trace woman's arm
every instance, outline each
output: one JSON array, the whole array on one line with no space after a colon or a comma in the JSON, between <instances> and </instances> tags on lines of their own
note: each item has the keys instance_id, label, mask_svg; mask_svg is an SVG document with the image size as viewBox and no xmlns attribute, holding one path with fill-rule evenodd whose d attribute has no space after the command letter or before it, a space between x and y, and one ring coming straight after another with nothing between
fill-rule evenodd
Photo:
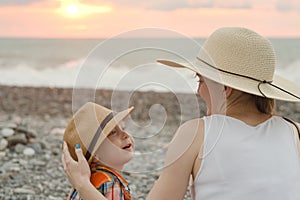
<instances>
[{"instance_id":1,"label":"woman's arm","mask_svg":"<svg viewBox=\"0 0 300 200\"><path fill-rule=\"evenodd\" d=\"M88 200L107 200L92 184L90 181L91 171L90 173L90 168L82 152L81 148L76 149L75 151L77 155L78 161L77 163L72 157L71 157L66 143L64 141L63 148L62 158L62 162L64 169L64 170L69 180L72 185L76 189L79 194L81 198Z\"/></svg>"},{"instance_id":2,"label":"woman's arm","mask_svg":"<svg viewBox=\"0 0 300 200\"><path fill-rule=\"evenodd\" d=\"M187 122L179 127L174 138L171 142L169 146L165 161L165 167L162 172L159 178L156 182L149 194L146 200L170 200L168 199L176 200L174 199L183 200L189 181L190 176L193 170L194 163L198 156L201 148L203 143L203 120L196 119Z\"/></svg>"}]
</instances>

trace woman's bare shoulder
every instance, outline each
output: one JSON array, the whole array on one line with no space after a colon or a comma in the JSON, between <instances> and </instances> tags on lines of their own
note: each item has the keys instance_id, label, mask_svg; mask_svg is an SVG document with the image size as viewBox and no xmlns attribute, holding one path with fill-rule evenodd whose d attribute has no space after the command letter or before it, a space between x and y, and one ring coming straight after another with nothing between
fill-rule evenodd
<instances>
[{"instance_id":1,"label":"woman's bare shoulder","mask_svg":"<svg viewBox=\"0 0 300 200\"><path fill-rule=\"evenodd\" d=\"M202 118L194 118L196 119L192 119L185 122L179 127L179 129L186 130L192 129L196 130L194 129L198 130L203 128L204 126L204 119Z\"/></svg>"},{"instance_id":2,"label":"woman's bare shoulder","mask_svg":"<svg viewBox=\"0 0 300 200\"><path fill-rule=\"evenodd\" d=\"M181 149L181 151L184 151L191 147L193 148L195 147L198 151L198 147L202 142L203 144L204 126L204 121L201 117L196 119L192 119L187 121L180 126L177 130L172 141L171 140L170 146L176 146L176 150Z\"/></svg>"}]
</instances>

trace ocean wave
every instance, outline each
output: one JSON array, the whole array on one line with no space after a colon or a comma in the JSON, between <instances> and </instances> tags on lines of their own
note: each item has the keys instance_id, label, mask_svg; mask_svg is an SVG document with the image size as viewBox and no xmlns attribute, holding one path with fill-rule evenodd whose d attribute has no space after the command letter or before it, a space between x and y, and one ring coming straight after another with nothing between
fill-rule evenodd
<instances>
[{"instance_id":1,"label":"ocean wave","mask_svg":"<svg viewBox=\"0 0 300 200\"><path fill-rule=\"evenodd\" d=\"M275 71L275 73L295 83L299 86L300 86L300 60L297 60L295 61L283 68L280 68Z\"/></svg>"},{"instance_id":2,"label":"ocean wave","mask_svg":"<svg viewBox=\"0 0 300 200\"><path fill-rule=\"evenodd\" d=\"M179 92L194 93L196 90L197 84L193 74L186 70L163 67L157 64L147 64L134 67L120 66L106 66L107 62L97 60L93 61L89 60L89 65L84 64L84 59L79 59L77 60L69 61L59 66L50 68L38 69L25 64L19 64L11 68L0 68L1 79L0 80L0 84L5 85L44 87L82 88L93 88L106 89L127 90L152 91L165 92L170 91Z\"/></svg>"}]
</instances>

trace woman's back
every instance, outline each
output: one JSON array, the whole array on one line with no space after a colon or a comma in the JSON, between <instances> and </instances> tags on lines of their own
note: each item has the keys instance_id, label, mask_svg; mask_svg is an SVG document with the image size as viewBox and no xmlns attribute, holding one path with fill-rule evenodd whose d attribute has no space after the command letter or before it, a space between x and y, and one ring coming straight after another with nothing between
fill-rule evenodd
<instances>
[{"instance_id":1,"label":"woman's back","mask_svg":"<svg viewBox=\"0 0 300 200\"><path fill-rule=\"evenodd\" d=\"M274 116L256 126L250 126L239 120L234 118L222 115L213 115L204 118L204 146L201 167L195 179L193 187L196 200L223 199L240 199L300 199L300 159L295 141L292 125L280 117Z\"/></svg>"}]
</instances>

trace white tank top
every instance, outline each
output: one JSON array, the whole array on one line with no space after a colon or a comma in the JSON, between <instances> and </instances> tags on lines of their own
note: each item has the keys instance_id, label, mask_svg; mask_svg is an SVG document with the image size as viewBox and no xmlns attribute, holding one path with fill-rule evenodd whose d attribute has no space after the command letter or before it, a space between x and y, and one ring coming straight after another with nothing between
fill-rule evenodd
<instances>
[{"instance_id":1,"label":"white tank top","mask_svg":"<svg viewBox=\"0 0 300 200\"><path fill-rule=\"evenodd\" d=\"M280 117L274 116L262 123L254 127L234 118L222 115L214 115L204 118L204 146L201 166L191 187L193 199L198 200L300 200L300 159L296 144L292 125Z\"/></svg>"}]
</instances>

